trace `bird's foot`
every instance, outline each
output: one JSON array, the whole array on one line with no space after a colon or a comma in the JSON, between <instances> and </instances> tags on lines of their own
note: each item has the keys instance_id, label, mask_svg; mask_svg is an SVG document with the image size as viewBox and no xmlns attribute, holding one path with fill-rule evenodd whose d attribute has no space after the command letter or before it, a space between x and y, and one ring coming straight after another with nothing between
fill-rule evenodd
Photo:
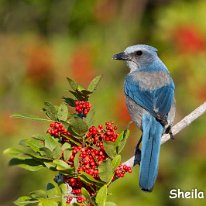
<instances>
[{"instance_id":1,"label":"bird's foot","mask_svg":"<svg viewBox=\"0 0 206 206\"><path fill-rule=\"evenodd\" d=\"M139 164L140 166L141 156L141 151L138 146L137 148L136 146L134 157L135 155L134 164L134 165Z\"/></svg>"},{"instance_id":2,"label":"bird's foot","mask_svg":"<svg viewBox=\"0 0 206 206\"><path fill-rule=\"evenodd\" d=\"M170 135L170 139L174 140L175 139L173 134L172 131L172 126L170 125L166 128L165 133Z\"/></svg>"},{"instance_id":3,"label":"bird's foot","mask_svg":"<svg viewBox=\"0 0 206 206\"><path fill-rule=\"evenodd\" d=\"M135 149L135 155L134 153L135 158L134 161L134 165L139 164L140 164L141 157L141 153L140 146L142 139L142 135L138 142Z\"/></svg>"}]
</instances>

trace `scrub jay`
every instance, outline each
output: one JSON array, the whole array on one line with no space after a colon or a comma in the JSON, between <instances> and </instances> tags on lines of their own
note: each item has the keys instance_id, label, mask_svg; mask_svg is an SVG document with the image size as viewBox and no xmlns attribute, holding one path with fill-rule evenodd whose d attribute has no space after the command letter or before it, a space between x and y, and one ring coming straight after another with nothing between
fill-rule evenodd
<instances>
[{"instance_id":1,"label":"scrub jay","mask_svg":"<svg viewBox=\"0 0 206 206\"><path fill-rule=\"evenodd\" d=\"M136 124L142 131L142 135L140 139L142 142L141 153L139 147L140 141L136 148L136 156L139 156L140 164L139 184L141 189L144 191L152 191L155 182L157 177L161 138L164 133L170 133L172 137L171 128L175 114L175 106L174 91L175 87L172 78L171 78L167 68L157 55L157 49L151 46L145 45L135 45L129 47L123 52L114 55L112 59L125 61L130 70L125 79L124 86L124 90L126 98L126 104L131 117Z\"/></svg>"}]
</instances>

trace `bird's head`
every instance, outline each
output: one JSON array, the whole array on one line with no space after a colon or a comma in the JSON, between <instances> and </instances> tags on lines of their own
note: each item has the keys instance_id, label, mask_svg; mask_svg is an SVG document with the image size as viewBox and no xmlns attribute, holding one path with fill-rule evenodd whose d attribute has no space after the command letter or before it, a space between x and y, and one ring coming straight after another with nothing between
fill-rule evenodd
<instances>
[{"instance_id":1,"label":"bird's head","mask_svg":"<svg viewBox=\"0 0 206 206\"><path fill-rule=\"evenodd\" d=\"M126 48L125 51L114 55L113 58L115 60L122 60L126 61L127 64L130 69L130 72L137 70L142 67L144 67L152 63L158 58L157 55L157 49L151 46L139 44L140 45L136 45L132 46Z\"/></svg>"}]
</instances>

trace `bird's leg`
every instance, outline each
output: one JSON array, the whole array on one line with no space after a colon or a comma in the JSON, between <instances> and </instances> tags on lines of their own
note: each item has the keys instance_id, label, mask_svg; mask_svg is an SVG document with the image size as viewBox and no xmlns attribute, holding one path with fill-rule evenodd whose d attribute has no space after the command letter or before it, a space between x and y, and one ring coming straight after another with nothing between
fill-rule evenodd
<instances>
[{"instance_id":1,"label":"bird's leg","mask_svg":"<svg viewBox=\"0 0 206 206\"><path fill-rule=\"evenodd\" d=\"M142 136L141 136L136 146L135 150L135 154L134 157L135 155L134 165L139 164L140 164L141 156L141 152L140 147L139 149L142 140Z\"/></svg>"},{"instance_id":2,"label":"bird's leg","mask_svg":"<svg viewBox=\"0 0 206 206\"><path fill-rule=\"evenodd\" d=\"M167 117L168 116L162 116L161 114L157 113L156 114L156 118L162 125L163 126L165 127L167 125L169 126L166 127L165 131L166 134L169 134L171 139L174 140L174 136L171 129L172 129L172 125L169 125L168 124Z\"/></svg>"},{"instance_id":3,"label":"bird's leg","mask_svg":"<svg viewBox=\"0 0 206 206\"><path fill-rule=\"evenodd\" d=\"M136 146L136 148L138 148L139 150L140 143L141 145L142 137L143 136L141 136Z\"/></svg>"},{"instance_id":4,"label":"bird's leg","mask_svg":"<svg viewBox=\"0 0 206 206\"><path fill-rule=\"evenodd\" d=\"M175 139L171 129L172 129L172 126L170 125L166 128L165 133L168 134L169 134L171 139L174 140Z\"/></svg>"}]
</instances>

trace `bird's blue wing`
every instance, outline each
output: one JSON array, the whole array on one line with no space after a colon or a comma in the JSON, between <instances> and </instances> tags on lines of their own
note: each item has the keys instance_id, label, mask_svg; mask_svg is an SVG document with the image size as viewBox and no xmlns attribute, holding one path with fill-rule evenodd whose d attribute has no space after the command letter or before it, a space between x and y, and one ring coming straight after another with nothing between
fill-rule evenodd
<instances>
[{"instance_id":1,"label":"bird's blue wing","mask_svg":"<svg viewBox=\"0 0 206 206\"><path fill-rule=\"evenodd\" d=\"M174 90L174 84L172 79L170 83L166 85L156 89L148 89L146 90L142 89L137 81L134 81L132 77L128 76L125 80L125 94L155 117L162 118L166 118L171 108L172 102L173 104Z\"/></svg>"},{"instance_id":2,"label":"bird's blue wing","mask_svg":"<svg viewBox=\"0 0 206 206\"><path fill-rule=\"evenodd\" d=\"M174 96L174 85L172 81L171 83L156 90L155 93L155 99L154 103L155 107L157 110L158 114L161 114L159 115L164 116L168 114L171 108L173 102Z\"/></svg>"}]
</instances>

